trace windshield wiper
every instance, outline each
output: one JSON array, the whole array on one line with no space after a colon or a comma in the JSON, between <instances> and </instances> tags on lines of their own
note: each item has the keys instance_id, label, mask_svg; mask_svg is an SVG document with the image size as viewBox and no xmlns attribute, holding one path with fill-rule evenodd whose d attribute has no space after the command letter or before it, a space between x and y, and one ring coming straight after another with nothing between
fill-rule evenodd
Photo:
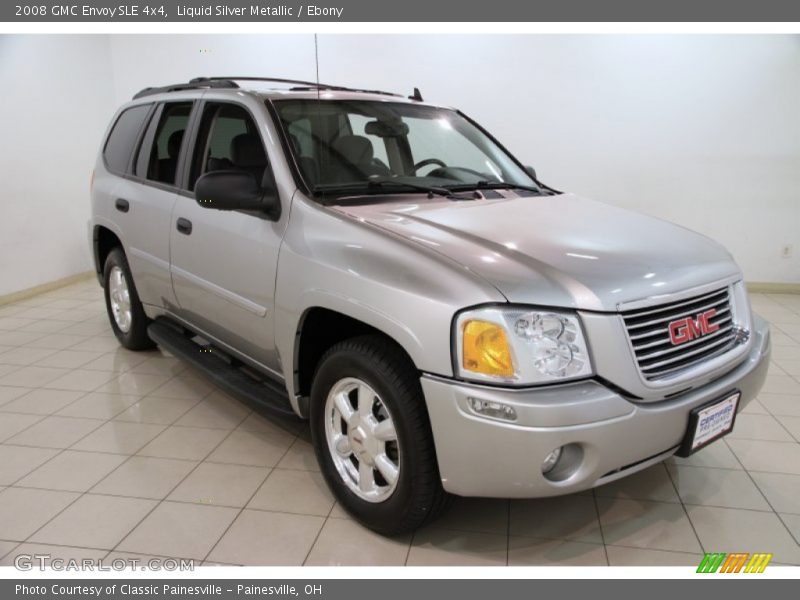
<instances>
[{"instance_id":1,"label":"windshield wiper","mask_svg":"<svg viewBox=\"0 0 800 600\"><path fill-rule=\"evenodd\" d=\"M454 190L444 187L430 186L386 179L372 179L360 184L345 184L326 187L318 186L313 190L315 194L336 193L349 193L380 192L384 191L386 187L392 186L427 193L429 198L436 196L444 197L456 200L471 200L474 198L455 195Z\"/></svg>"},{"instance_id":2,"label":"windshield wiper","mask_svg":"<svg viewBox=\"0 0 800 600\"><path fill-rule=\"evenodd\" d=\"M543 195L547 193L547 189L531 186L529 186L507 182L491 182L486 180L482 180L475 183L469 184L462 184L450 186L446 188L455 191L486 190L509 189L516 189L538 193Z\"/></svg>"}]
</instances>

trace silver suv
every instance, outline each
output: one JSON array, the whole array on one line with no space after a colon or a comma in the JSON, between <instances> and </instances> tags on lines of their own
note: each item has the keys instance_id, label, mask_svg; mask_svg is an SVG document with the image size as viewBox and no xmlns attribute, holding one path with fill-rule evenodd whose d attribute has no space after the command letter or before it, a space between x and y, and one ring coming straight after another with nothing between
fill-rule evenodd
<instances>
[{"instance_id":1,"label":"silver suv","mask_svg":"<svg viewBox=\"0 0 800 600\"><path fill-rule=\"evenodd\" d=\"M770 346L768 324L751 312L741 272L727 251L708 238L663 221L558 191L544 184L477 123L459 111L423 102L417 89L411 97L314 83L262 78L199 78L185 84L145 89L119 110L110 126L93 175L91 233L98 277L104 289L112 329L124 347L139 351L157 345L190 363L227 391L277 416L308 419L319 465L337 500L363 524L386 535L411 530L439 515L451 495L517 498L553 496L592 488L636 472L673 455L688 456L732 430L736 413L757 394L767 374Z\"/></svg>"}]
</instances>

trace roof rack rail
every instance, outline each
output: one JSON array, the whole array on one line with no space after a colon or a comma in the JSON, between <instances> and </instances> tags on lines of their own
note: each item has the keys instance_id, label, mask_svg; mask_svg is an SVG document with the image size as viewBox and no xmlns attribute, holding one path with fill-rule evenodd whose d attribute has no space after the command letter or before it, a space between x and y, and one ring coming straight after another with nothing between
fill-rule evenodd
<instances>
[{"instance_id":1,"label":"roof rack rail","mask_svg":"<svg viewBox=\"0 0 800 600\"><path fill-rule=\"evenodd\" d=\"M402 96L399 94L378 90L361 89L309 81L281 78L265 77L243 76L214 76L210 77L199 77L192 80L192 82L227 81L258 81L291 84L297 86L291 89L296 91L309 90L316 90L347 91L385 95L392 96Z\"/></svg>"},{"instance_id":2,"label":"roof rack rail","mask_svg":"<svg viewBox=\"0 0 800 600\"><path fill-rule=\"evenodd\" d=\"M212 76L210 77L198 77L191 80L190 83L221 81L255 81L280 83L313 87L329 88L338 87L330 85L302 80L289 79L283 78L248 76Z\"/></svg>"},{"instance_id":3,"label":"roof rack rail","mask_svg":"<svg viewBox=\"0 0 800 600\"><path fill-rule=\"evenodd\" d=\"M282 78L243 76L214 76L210 77L195 77L188 82L157 87L149 87L142 90L132 97L136 99L151 95L176 91L196 89L221 88L240 88L236 81L250 81L280 83L296 86L289 89L296 91L313 90L346 91L358 92L400 97L402 95L384 91L360 89L308 81Z\"/></svg>"},{"instance_id":4,"label":"roof rack rail","mask_svg":"<svg viewBox=\"0 0 800 600\"><path fill-rule=\"evenodd\" d=\"M362 89L339 86L314 85L312 86L298 86L290 88L290 91L313 91L317 90L324 91L340 91L362 93L397 97L401 97L401 94L377 90Z\"/></svg>"},{"instance_id":5,"label":"roof rack rail","mask_svg":"<svg viewBox=\"0 0 800 600\"><path fill-rule=\"evenodd\" d=\"M187 83L172 84L159 87L148 87L143 89L134 95L132 99L137 99L143 97L156 94L178 91L197 89L216 88L226 88L230 89L239 87L234 81L226 79L216 79L196 78Z\"/></svg>"},{"instance_id":6,"label":"roof rack rail","mask_svg":"<svg viewBox=\"0 0 800 600\"><path fill-rule=\"evenodd\" d=\"M380 94L384 96L401 96L390 92L385 92L381 90L366 90L348 87L341 85L334 85L327 83L322 83L315 81L304 81L300 79L285 79L277 77L238 77L229 75L211 77L196 77L192 82L211 81L265 81L275 83L285 83L297 86L290 89L297 91L306 90L329 90L341 92L361 92L367 94Z\"/></svg>"}]
</instances>

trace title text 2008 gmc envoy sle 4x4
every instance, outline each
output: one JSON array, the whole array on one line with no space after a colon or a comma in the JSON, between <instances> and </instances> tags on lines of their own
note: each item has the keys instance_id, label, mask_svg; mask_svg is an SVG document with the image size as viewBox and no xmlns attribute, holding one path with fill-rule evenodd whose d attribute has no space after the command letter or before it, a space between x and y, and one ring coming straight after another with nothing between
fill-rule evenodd
<instances>
[{"instance_id":1,"label":"title text 2008 gmc envoy sle 4x4","mask_svg":"<svg viewBox=\"0 0 800 600\"><path fill-rule=\"evenodd\" d=\"M751 311L741 272L728 252L710 239L673 224L558 191L543 184L484 129L461 112L423 102L417 89L411 97L306 82L260 78L199 78L187 83L143 90L117 112L109 128L93 175L91 232L98 276L104 288L111 326L123 346L134 351L158 346L194 365L218 385L264 411L309 420L318 463L338 501L364 525L386 534L412 530L440 514L451 495L515 498L545 497L585 490L636 472L673 455L687 456L731 431L737 412L756 395L766 377L770 347L768 325Z\"/></svg>"}]
</instances>

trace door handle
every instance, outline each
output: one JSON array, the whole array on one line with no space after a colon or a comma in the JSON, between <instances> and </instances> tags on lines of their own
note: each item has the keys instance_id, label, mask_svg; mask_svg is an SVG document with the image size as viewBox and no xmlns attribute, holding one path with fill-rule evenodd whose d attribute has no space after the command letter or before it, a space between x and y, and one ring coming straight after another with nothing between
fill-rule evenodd
<instances>
[{"instance_id":1,"label":"door handle","mask_svg":"<svg viewBox=\"0 0 800 600\"><path fill-rule=\"evenodd\" d=\"M129 212L130 205L129 201L125 199L121 198L117 198L115 201L115 206L118 211L125 213Z\"/></svg>"},{"instance_id":2,"label":"door handle","mask_svg":"<svg viewBox=\"0 0 800 600\"><path fill-rule=\"evenodd\" d=\"M188 219L182 218L178 218L176 222L176 227L179 232L187 235L191 234L192 230L192 223Z\"/></svg>"}]
</instances>

